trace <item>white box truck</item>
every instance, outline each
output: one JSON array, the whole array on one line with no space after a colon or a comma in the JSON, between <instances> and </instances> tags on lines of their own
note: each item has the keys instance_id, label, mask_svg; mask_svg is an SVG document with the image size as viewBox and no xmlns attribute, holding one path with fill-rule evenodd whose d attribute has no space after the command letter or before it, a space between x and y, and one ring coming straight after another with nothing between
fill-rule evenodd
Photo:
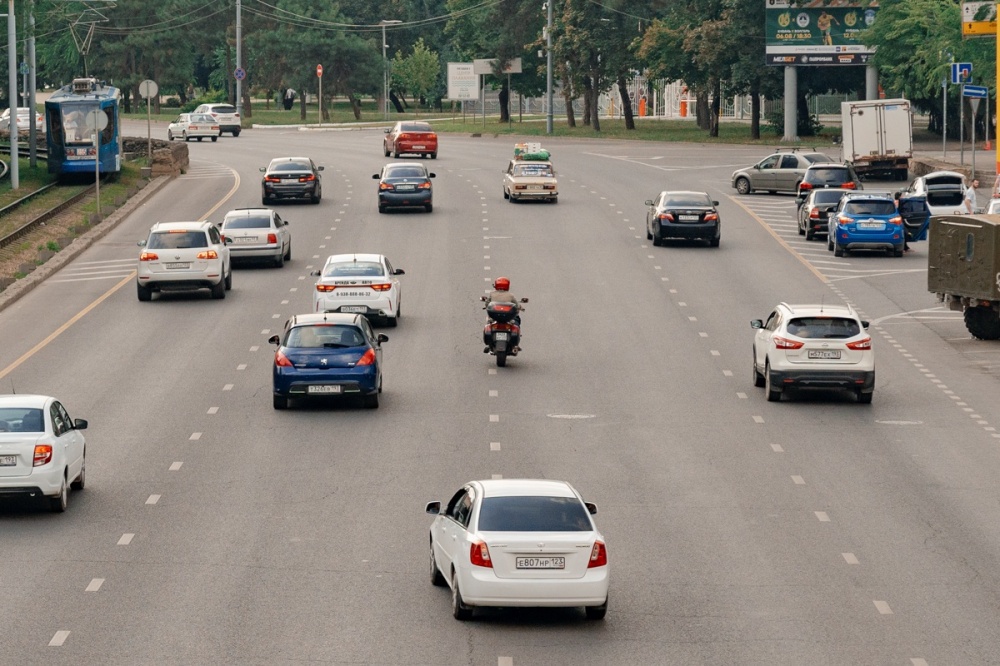
<instances>
[{"instance_id":1,"label":"white box truck","mask_svg":"<svg viewBox=\"0 0 1000 666\"><path fill-rule=\"evenodd\" d=\"M908 162L912 155L912 119L910 102L905 99L880 99L874 100L843 102L841 106L842 114L842 143L843 159L851 164L860 177L879 175L901 181L908 180Z\"/></svg>"}]
</instances>

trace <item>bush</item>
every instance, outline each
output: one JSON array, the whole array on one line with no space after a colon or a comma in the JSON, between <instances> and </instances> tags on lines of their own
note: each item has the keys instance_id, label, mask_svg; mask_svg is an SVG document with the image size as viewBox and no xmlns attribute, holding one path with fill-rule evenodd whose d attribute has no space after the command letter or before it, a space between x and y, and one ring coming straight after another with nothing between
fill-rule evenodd
<instances>
[{"instance_id":1,"label":"bush","mask_svg":"<svg viewBox=\"0 0 1000 666\"><path fill-rule=\"evenodd\" d=\"M168 108L179 108L181 105L179 97L169 97L162 101L162 106Z\"/></svg>"},{"instance_id":2,"label":"bush","mask_svg":"<svg viewBox=\"0 0 1000 666\"><path fill-rule=\"evenodd\" d=\"M797 133L799 137L816 136L821 132L824 126L819 121L818 116L811 114L806 118L798 117L798 124ZM784 132L784 110L782 105L777 105L770 111L765 113L765 120L766 124L771 131L779 136L783 136Z\"/></svg>"},{"instance_id":3,"label":"bush","mask_svg":"<svg viewBox=\"0 0 1000 666\"><path fill-rule=\"evenodd\" d=\"M181 110L182 113L190 113L201 104L212 103L228 103L229 101L225 90L209 90L186 104Z\"/></svg>"},{"instance_id":4,"label":"bush","mask_svg":"<svg viewBox=\"0 0 1000 666\"><path fill-rule=\"evenodd\" d=\"M61 249L57 241L49 241L46 245L47 249L53 252L57 252Z\"/></svg>"}]
</instances>

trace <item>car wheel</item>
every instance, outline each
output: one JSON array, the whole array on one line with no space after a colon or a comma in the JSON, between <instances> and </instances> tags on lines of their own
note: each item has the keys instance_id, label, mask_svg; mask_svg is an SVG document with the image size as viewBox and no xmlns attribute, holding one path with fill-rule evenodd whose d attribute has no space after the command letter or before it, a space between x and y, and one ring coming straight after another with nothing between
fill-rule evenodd
<instances>
[{"instance_id":1,"label":"car wheel","mask_svg":"<svg viewBox=\"0 0 1000 666\"><path fill-rule=\"evenodd\" d=\"M738 193L744 195L752 193L752 188L749 179L745 177L741 177L736 180L735 187Z\"/></svg>"},{"instance_id":2,"label":"car wheel","mask_svg":"<svg viewBox=\"0 0 1000 666\"><path fill-rule=\"evenodd\" d=\"M720 246L721 240L721 236L714 238L709 241L710 246L716 248Z\"/></svg>"},{"instance_id":3,"label":"car wheel","mask_svg":"<svg viewBox=\"0 0 1000 666\"><path fill-rule=\"evenodd\" d=\"M61 513L66 511L68 504L68 487L64 477L61 482L60 490L57 496L48 498L51 512Z\"/></svg>"},{"instance_id":4,"label":"car wheel","mask_svg":"<svg viewBox=\"0 0 1000 666\"><path fill-rule=\"evenodd\" d=\"M871 404L873 399L873 391L865 393L859 390L857 393L857 399L859 404Z\"/></svg>"},{"instance_id":5,"label":"car wheel","mask_svg":"<svg viewBox=\"0 0 1000 666\"><path fill-rule=\"evenodd\" d=\"M461 621L467 621L471 619L473 614L473 607L466 605L463 600L460 591L456 573L452 574L452 612L455 619Z\"/></svg>"},{"instance_id":6,"label":"car wheel","mask_svg":"<svg viewBox=\"0 0 1000 666\"><path fill-rule=\"evenodd\" d=\"M203 138L204 137L199 137L201 136L197 137L196 138L198 142L201 142Z\"/></svg>"},{"instance_id":7,"label":"car wheel","mask_svg":"<svg viewBox=\"0 0 1000 666\"><path fill-rule=\"evenodd\" d=\"M240 133L241 133L241 129L234 129L232 133L234 138L239 137ZM220 134L221 136L221 131Z\"/></svg>"},{"instance_id":8,"label":"car wheel","mask_svg":"<svg viewBox=\"0 0 1000 666\"><path fill-rule=\"evenodd\" d=\"M510 203L516 203L516 199L512 192L510 193L508 197Z\"/></svg>"},{"instance_id":9,"label":"car wheel","mask_svg":"<svg viewBox=\"0 0 1000 666\"><path fill-rule=\"evenodd\" d=\"M765 379L763 375L758 371L756 364L755 353L754 349L754 357L752 361L752 367L753 385L758 388L765 387Z\"/></svg>"},{"instance_id":10,"label":"car wheel","mask_svg":"<svg viewBox=\"0 0 1000 666\"><path fill-rule=\"evenodd\" d=\"M435 152L430 154L430 158L433 159L437 159L437 152Z\"/></svg>"},{"instance_id":11,"label":"car wheel","mask_svg":"<svg viewBox=\"0 0 1000 666\"><path fill-rule=\"evenodd\" d=\"M506 189L503 189L503 197L505 200L509 200L510 197L509 194Z\"/></svg>"},{"instance_id":12,"label":"car wheel","mask_svg":"<svg viewBox=\"0 0 1000 666\"><path fill-rule=\"evenodd\" d=\"M391 153L391 151L386 147L385 142L383 146L384 155L385 157L389 157Z\"/></svg>"},{"instance_id":13,"label":"car wheel","mask_svg":"<svg viewBox=\"0 0 1000 666\"><path fill-rule=\"evenodd\" d=\"M386 317L386 325L391 328L397 327L398 323L398 314L397 317Z\"/></svg>"},{"instance_id":14,"label":"car wheel","mask_svg":"<svg viewBox=\"0 0 1000 666\"><path fill-rule=\"evenodd\" d=\"M84 489L86 480L85 478L86 470L85 472L86 462L86 451L84 450L83 458L80 471L76 479L71 484L71 488L78 491Z\"/></svg>"},{"instance_id":15,"label":"car wheel","mask_svg":"<svg viewBox=\"0 0 1000 666\"><path fill-rule=\"evenodd\" d=\"M776 402L780 401L782 392L780 388L775 389L772 382L772 378L768 362L765 362L765 368L764 372L766 397L769 402Z\"/></svg>"},{"instance_id":16,"label":"car wheel","mask_svg":"<svg viewBox=\"0 0 1000 666\"><path fill-rule=\"evenodd\" d=\"M806 232L802 221L800 217L797 226L797 230L799 235L805 235Z\"/></svg>"},{"instance_id":17,"label":"car wheel","mask_svg":"<svg viewBox=\"0 0 1000 666\"><path fill-rule=\"evenodd\" d=\"M211 139L212 142L217 142L217 141L219 137L215 136L211 137Z\"/></svg>"},{"instance_id":18,"label":"car wheel","mask_svg":"<svg viewBox=\"0 0 1000 666\"><path fill-rule=\"evenodd\" d=\"M226 296L225 280L223 279L216 284L211 287L211 295L213 299L224 299Z\"/></svg>"},{"instance_id":19,"label":"car wheel","mask_svg":"<svg viewBox=\"0 0 1000 666\"><path fill-rule=\"evenodd\" d=\"M291 259L291 244L289 243L288 247L283 257L284 261L290 261Z\"/></svg>"},{"instance_id":20,"label":"car wheel","mask_svg":"<svg viewBox=\"0 0 1000 666\"><path fill-rule=\"evenodd\" d=\"M495 352L496 364L499 367L505 367L506 364L507 352Z\"/></svg>"},{"instance_id":21,"label":"car wheel","mask_svg":"<svg viewBox=\"0 0 1000 666\"><path fill-rule=\"evenodd\" d=\"M378 213L381 214L385 214L386 212L386 208L385 206L380 204L378 207Z\"/></svg>"},{"instance_id":22,"label":"car wheel","mask_svg":"<svg viewBox=\"0 0 1000 666\"><path fill-rule=\"evenodd\" d=\"M288 399L287 397L274 394L273 397L273 408L276 410L285 410L288 406Z\"/></svg>"},{"instance_id":23,"label":"car wheel","mask_svg":"<svg viewBox=\"0 0 1000 666\"><path fill-rule=\"evenodd\" d=\"M654 238L652 233L649 230L647 226L646 235L647 240L651 240Z\"/></svg>"},{"instance_id":24,"label":"car wheel","mask_svg":"<svg viewBox=\"0 0 1000 666\"><path fill-rule=\"evenodd\" d=\"M187 132L182 132L182 139L186 142L188 142L189 138L186 133Z\"/></svg>"},{"instance_id":25,"label":"car wheel","mask_svg":"<svg viewBox=\"0 0 1000 666\"><path fill-rule=\"evenodd\" d=\"M271 204L272 203L272 199L267 195L266 191L262 190L262 204L267 205Z\"/></svg>"},{"instance_id":26,"label":"car wheel","mask_svg":"<svg viewBox=\"0 0 1000 666\"><path fill-rule=\"evenodd\" d=\"M433 545L433 540L430 544L429 568L430 580L432 585L438 587L446 586L447 582L437 566Z\"/></svg>"},{"instance_id":27,"label":"car wheel","mask_svg":"<svg viewBox=\"0 0 1000 666\"><path fill-rule=\"evenodd\" d=\"M377 392L370 395L363 396L363 406L367 409L377 409L379 406L379 393Z\"/></svg>"},{"instance_id":28,"label":"car wheel","mask_svg":"<svg viewBox=\"0 0 1000 666\"><path fill-rule=\"evenodd\" d=\"M585 611L587 619L592 620L603 620L606 616L608 605L608 599L606 598L603 604L596 606L589 606L585 607Z\"/></svg>"},{"instance_id":29,"label":"car wheel","mask_svg":"<svg viewBox=\"0 0 1000 666\"><path fill-rule=\"evenodd\" d=\"M275 258L273 263L276 268L283 268L284 264L285 257L283 253L279 253L279 255Z\"/></svg>"},{"instance_id":30,"label":"car wheel","mask_svg":"<svg viewBox=\"0 0 1000 666\"><path fill-rule=\"evenodd\" d=\"M553 204L557 204L558 202L558 197L553 197L548 201Z\"/></svg>"},{"instance_id":31,"label":"car wheel","mask_svg":"<svg viewBox=\"0 0 1000 666\"><path fill-rule=\"evenodd\" d=\"M652 234L652 242L654 246L659 247L663 245L663 239L655 234Z\"/></svg>"},{"instance_id":32,"label":"car wheel","mask_svg":"<svg viewBox=\"0 0 1000 666\"><path fill-rule=\"evenodd\" d=\"M142 302L146 302L151 301L152 297L152 290L150 287L142 285L137 283L137 294L138 300Z\"/></svg>"},{"instance_id":33,"label":"car wheel","mask_svg":"<svg viewBox=\"0 0 1000 666\"><path fill-rule=\"evenodd\" d=\"M319 204L321 200L321 194L313 193L315 194L310 195L310 202L315 205L315 204Z\"/></svg>"},{"instance_id":34,"label":"car wheel","mask_svg":"<svg viewBox=\"0 0 1000 666\"><path fill-rule=\"evenodd\" d=\"M965 325L969 333L975 338L981 340L995 340L1000 339L1000 319L994 311L990 307L977 305L977 306L965 308L963 317Z\"/></svg>"},{"instance_id":35,"label":"car wheel","mask_svg":"<svg viewBox=\"0 0 1000 666\"><path fill-rule=\"evenodd\" d=\"M834 241L834 257L845 257L845 251L842 245Z\"/></svg>"},{"instance_id":36,"label":"car wheel","mask_svg":"<svg viewBox=\"0 0 1000 666\"><path fill-rule=\"evenodd\" d=\"M833 251L834 249L834 241L831 234L828 231L827 247L828 251Z\"/></svg>"},{"instance_id":37,"label":"car wheel","mask_svg":"<svg viewBox=\"0 0 1000 666\"><path fill-rule=\"evenodd\" d=\"M894 257L903 257L904 255L904 251L903 247L898 249L894 249L892 253Z\"/></svg>"},{"instance_id":38,"label":"car wheel","mask_svg":"<svg viewBox=\"0 0 1000 666\"><path fill-rule=\"evenodd\" d=\"M398 159L400 157L400 153L399 151L394 149L393 151L393 155L394 159Z\"/></svg>"},{"instance_id":39,"label":"car wheel","mask_svg":"<svg viewBox=\"0 0 1000 666\"><path fill-rule=\"evenodd\" d=\"M168 138L168 141L173 141L174 139L174 137L171 131L169 129L167 134Z\"/></svg>"},{"instance_id":40,"label":"car wheel","mask_svg":"<svg viewBox=\"0 0 1000 666\"><path fill-rule=\"evenodd\" d=\"M806 230L805 233L805 239L808 241L813 241L815 238L815 231L810 228L810 229Z\"/></svg>"},{"instance_id":41,"label":"car wheel","mask_svg":"<svg viewBox=\"0 0 1000 666\"><path fill-rule=\"evenodd\" d=\"M228 291L232 289L232 270L231 265L229 272L225 278L225 290Z\"/></svg>"},{"instance_id":42,"label":"car wheel","mask_svg":"<svg viewBox=\"0 0 1000 666\"><path fill-rule=\"evenodd\" d=\"M425 211L430 214L433 210L433 203L429 203L425 205Z\"/></svg>"}]
</instances>

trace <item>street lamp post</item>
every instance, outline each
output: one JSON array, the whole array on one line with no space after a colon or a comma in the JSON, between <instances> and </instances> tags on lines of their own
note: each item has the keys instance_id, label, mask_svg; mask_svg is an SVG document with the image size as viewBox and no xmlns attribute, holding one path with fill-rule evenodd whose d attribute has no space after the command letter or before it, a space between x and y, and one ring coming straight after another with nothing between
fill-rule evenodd
<instances>
[{"instance_id":1,"label":"street lamp post","mask_svg":"<svg viewBox=\"0 0 1000 666\"><path fill-rule=\"evenodd\" d=\"M546 134L551 135L553 132L553 64L552 41L553 17L553 0L549 0L546 4L547 16L547 24L545 32L546 46L546 97L547 103L546 126Z\"/></svg>"},{"instance_id":2,"label":"street lamp post","mask_svg":"<svg viewBox=\"0 0 1000 666\"><path fill-rule=\"evenodd\" d=\"M386 26L403 23L401 20L382 20L379 24L382 28L382 47L384 78L384 86L383 109L384 119L388 121L389 95L388 68L386 34Z\"/></svg>"}]
</instances>

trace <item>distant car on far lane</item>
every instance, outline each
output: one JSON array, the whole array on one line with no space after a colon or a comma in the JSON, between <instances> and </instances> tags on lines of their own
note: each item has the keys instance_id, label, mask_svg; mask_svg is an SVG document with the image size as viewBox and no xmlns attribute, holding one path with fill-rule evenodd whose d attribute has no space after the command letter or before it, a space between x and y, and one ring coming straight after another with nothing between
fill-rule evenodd
<instances>
[{"instance_id":1,"label":"distant car on far lane","mask_svg":"<svg viewBox=\"0 0 1000 666\"><path fill-rule=\"evenodd\" d=\"M819 162L834 162L830 157L818 152L786 152L773 153L753 166L734 171L731 177L732 186L741 194L749 194L759 191L765 191L772 194L779 191L796 192L806 170L811 164Z\"/></svg>"},{"instance_id":2,"label":"distant car on far lane","mask_svg":"<svg viewBox=\"0 0 1000 666\"><path fill-rule=\"evenodd\" d=\"M395 124L393 128L385 130L386 135L383 142L383 152L386 157L391 155L398 159L400 155L414 153L436 159L438 152L438 137L428 122L402 121Z\"/></svg>"},{"instance_id":3,"label":"distant car on far lane","mask_svg":"<svg viewBox=\"0 0 1000 666\"><path fill-rule=\"evenodd\" d=\"M199 142L204 138L209 138L214 142L218 140L219 132L219 125L210 115L194 113L190 114L181 114L168 125L167 134L168 140L172 141L178 137L186 142L191 138L196 138Z\"/></svg>"},{"instance_id":4,"label":"distant car on far lane","mask_svg":"<svg viewBox=\"0 0 1000 666\"><path fill-rule=\"evenodd\" d=\"M16 113L16 126L18 131L27 131L30 129L31 109L27 107L18 107ZM10 130L10 109L6 108L0 115L0 130ZM35 114L35 125L37 131L44 131L44 114L37 112Z\"/></svg>"},{"instance_id":5,"label":"distant car on far lane","mask_svg":"<svg viewBox=\"0 0 1000 666\"><path fill-rule=\"evenodd\" d=\"M309 157L282 157L272 159L268 166L259 170L264 173L262 180L262 202L265 206L279 199L292 198L304 198L315 204L319 204L322 197L322 185L320 173L325 167L316 165Z\"/></svg>"},{"instance_id":6,"label":"distant car on far lane","mask_svg":"<svg viewBox=\"0 0 1000 666\"><path fill-rule=\"evenodd\" d=\"M837 206L843 195L854 190L836 188L834 189L817 189L809 192L803 204L798 209L798 234L806 236L806 240L813 240L816 234L826 235L828 230L828 216Z\"/></svg>"},{"instance_id":7,"label":"distant car on far lane","mask_svg":"<svg viewBox=\"0 0 1000 666\"><path fill-rule=\"evenodd\" d=\"M267 208L242 208L229 211L220 225L220 230L224 238L230 241L230 255L232 261L243 259L249 260L262 259L272 262L279 268L287 261L291 259L291 236L287 220L283 220L277 211Z\"/></svg>"},{"instance_id":8,"label":"distant car on far lane","mask_svg":"<svg viewBox=\"0 0 1000 666\"><path fill-rule=\"evenodd\" d=\"M654 246L662 246L667 238L708 241L712 247L719 247L721 238L720 220L717 208L719 202L711 199L707 193L690 191L663 191L655 199L644 202L647 207L646 234L648 240L652 240Z\"/></svg>"}]
</instances>

